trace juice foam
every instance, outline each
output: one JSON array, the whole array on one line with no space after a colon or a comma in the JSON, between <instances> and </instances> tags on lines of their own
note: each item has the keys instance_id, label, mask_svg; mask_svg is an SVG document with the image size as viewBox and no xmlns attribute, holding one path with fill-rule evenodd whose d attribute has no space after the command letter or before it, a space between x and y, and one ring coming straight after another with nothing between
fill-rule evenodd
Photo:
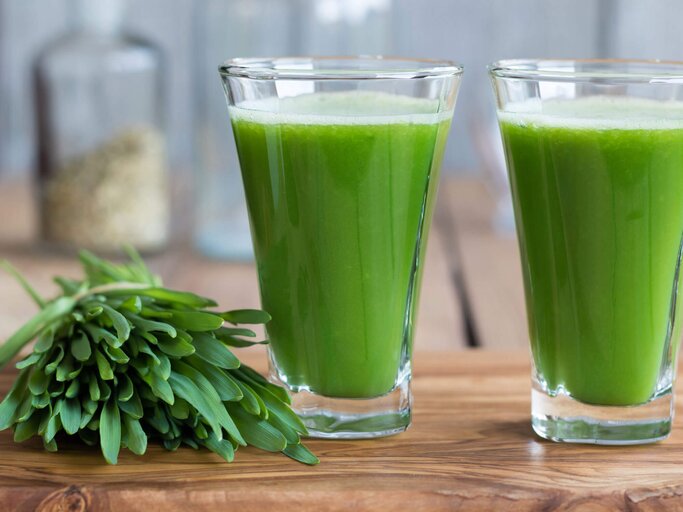
<instances>
[{"instance_id":1,"label":"juice foam","mask_svg":"<svg viewBox=\"0 0 683 512\"><path fill-rule=\"evenodd\" d=\"M501 122L524 126L543 126L548 127L599 130L644 130L679 129L683 128L683 101L659 101L647 99L615 97L599 95L569 100L540 100L536 98L507 104L504 111L499 111L498 115Z\"/></svg>"},{"instance_id":2,"label":"juice foam","mask_svg":"<svg viewBox=\"0 0 683 512\"><path fill-rule=\"evenodd\" d=\"M439 101L378 92L350 91L346 92L315 93L305 94L293 97L246 100L228 109L233 120L253 122L261 124L351 125L402 124L434 124L452 118L452 111L439 112Z\"/></svg>"}]
</instances>

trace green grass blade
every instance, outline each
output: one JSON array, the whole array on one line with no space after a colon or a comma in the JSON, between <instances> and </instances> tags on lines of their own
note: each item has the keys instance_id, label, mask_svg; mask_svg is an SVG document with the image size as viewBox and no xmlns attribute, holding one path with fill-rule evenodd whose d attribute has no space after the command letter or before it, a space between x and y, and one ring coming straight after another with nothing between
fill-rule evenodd
<instances>
[{"instance_id":1,"label":"green grass blade","mask_svg":"<svg viewBox=\"0 0 683 512\"><path fill-rule=\"evenodd\" d=\"M103 455L106 461L110 464L117 464L121 441L121 430L120 413L115 400L111 398L103 408L100 417L99 429L100 431L100 443Z\"/></svg>"},{"instance_id":2,"label":"green grass blade","mask_svg":"<svg viewBox=\"0 0 683 512\"><path fill-rule=\"evenodd\" d=\"M28 382L31 372L27 369L21 371L18 377L7 395L0 404L0 430L4 430L10 427L15 421L16 416L19 407L22 402L27 389Z\"/></svg>"},{"instance_id":3,"label":"green grass blade","mask_svg":"<svg viewBox=\"0 0 683 512\"><path fill-rule=\"evenodd\" d=\"M131 416L123 414L124 424L127 434L127 441L128 449L137 455L141 455L146 452L148 439L139 421Z\"/></svg>"},{"instance_id":4,"label":"green grass blade","mask_svg":"<svg viewBox=\"0 0 683 512\"><path fill-rule=\"evenodd\" d=\"M287 441L284 435L266 421L256 416L250 414L236 404L229 403L228 407L229 411L245 440L248 444L267 451L274 452L279 452L284 450L287 445Z\"/></svg>"},{"instance_id":5,"label":"green grass blade","mask_svg":"<svg viewBox=\"0 0 683 512\"><path fill-rule=\"evenodd\" d=\"M72 435L76 433L79 430L81 421L81 406L79 401L76 397L72 399L68 399L63 401L60 414L62 425L67 434Z\"/></svg>"},{"instance_id":6,"label":"green grass blade","mask_svg":"<svg viewBox=\"0 0 683 512\"><path fill-rule=\"evenodd\" d=\"M173 325L178 328L194 332L204 332L213 331L223 325L224 321L220 316L210 313L195 311L173 311L172 316Z\"/></svg>"},{"instance_id":7,"label":"green grass blade","mask_svg":"<svg viewBox=\"0 0 683 512\"><path fill-rule=\"evenodd\" d=\"M95 352L95 357L97 366L101 379L106 380L112 380L114 376L112 368L108 360L100 351L96 349Z\"/></svg>"},{"instance_id":8,"label":"green grass blade","mask_svg":"<svg viewBox=\"0 0 683 512\"><path fill-rule=\"evenodd\" d=\"M228 462L232 462L234 458L235 451L231 443L227 440L218 440L211 432L208 437L203 441L204 446L205 446Z\"/></svg>"},{"instance_id":9,"label":"green grass blade","mask_svg":"<svg viewBox=\"0 0 683 512\"><path fill-rule=\"evenodd\" d=\"M76 335L72 338L70 346L71 353L77 361L84 362L91 358L92 352L89 338L85 333L81 331Z\"/></svg>"},{"instance_id":10,"label":"green grass blade","mask_svg":"<svg viewBox=\"0 0 683 512\"><path fill-rule=\"evenodd\" d=\"M178 358L186 357L194 353L196 349L192 344L179 338L174 338L160 337L159 339L158 346L161 351L171 357Z\"/></svg>"},{"instance_id":11,"label":"green grass blade","mask_svg":"<svg viewBox=\"0 0 683 512\"><path fill-rule=\"evenodd\" d=\"M195 356L191 356L187 358L187 362L204 375L214 387L218 393L221 401L240 401L244 396L240 388L231 377L228 376L222 369L207 363L207 362Z\"/></svg>"},{"instance_id":12,"label":"green grass blade","mask_svg":"<svg viewBox=\"0 0 683 512\"><path fill-rule=\"evenodd\" d=\"M271 320L271 316L266 312L261 310L247 309L240 310L236 310L220 313L220 315L224 320L233 324L266 324Z\"/></svg>"},{"instance_id":13,"label":"green grass blade","mask_svg":"<svg viewBox=\"0 0 683 512\"><path fill-rule=\"evenodd\" d=\"M124 402L119 401L118 405L121 411L136 419L140 419L144 416L144 411L140 397L137 393L134 393L132 397L128 400Z\"/></svg>"},{"instance_id":14,"label":"green grass blade","mask_svg":"<svg viewBox=\"0 0 683 512\"><path fill-rule=\"evenodd\" d=\"M193 380L172 370L169 380L175 395L181 397L195 408L204 418L211 428L218 439L223 439L222 430L220 422L218 420L218 410L223 406L216 393L216 400L206 396L193 381Z\"/></svg>"},{"instance_id":15,"label":"green grass blade","mask_svg":"<svg viewBox=\"0 0 683 512\"><path fill-rule=\"evenodd\" d=\"M51 380L51 376L46 374L42 371L38 370L34 370L31 375L29 382L29 388L30 392L34 395L41 395L47 391L49 385Z\"/></svg>"},{"instance_id":16,"label":"green grass blade","mask_svg":"<svg viewBox=\"0 0 683 512\"><path fill-rule=\"evenodd\" d=\"M14 441L20 443L38 434L38 430L43 418L43 412L35 412L30 418L23 422L16 425L14 432Z\"/></svg>"},{"instance_id":17,"label":"green grass blade","mask_svg":"<svg viewBox=\"0 0 683 512\"><path fill-rule=\"evenodd\" d=\"M175 371L192 381L210 405L217 421L231 436L236 441L240 444L246 443L225 407L214 387L211 384L200 372L188 365L178 361L173 361L173 371L171 376L172 378ZM214 431L219 439L222 438L222 434L217 433ZM187 397L180 395L184 399L192 403ZM174 392L176 389L175 384L173 386Z\"/></svg>"},{"instance_id":18,"label":"green grass blade","mask_svg":"<svg viewBox=\"0 0 683 512\"><path fill-rule=\"evenodd\" d=\"M131 331L131 326L128 320L125 316L108 305L103 302L101 305L104 311L104 313L112 323L117 335L119 342L125 342L129 338Z\"/></svg>"},{"instance_id":19,"label":"green grass blade","mask_svg":"<svg viewBox=\"0 0 683 512\"><path fill-rule=\"evenodd\" d=\"M285 455L299 462L309 465L316 465L320 462L318 458L307 448L302 444L290 444L282 451Z\"/></svg>"},{"instance_id":20,"label":"green grass blade","mask_svg":"<svg viewBox=\"0 0 683 512\"><path fill-rule=\"evenodd\" d=\"M206 333L196 333L194 336L194 346L196 355L210 364L225 369L235 369L240 367L240 361L224 344L211 335Z\"/></svg>"},{"instance_id":21,"label":"green grass blade","mask_svg":"<svg viewBox=\"0 0 683 512\"><path fill-rule=\"evenodd\" d=\"M15 367L20 370L31 366L38 362L41 359L42 355L34 352L29 355L20 361L16 363Z\"/></svg>"},{"instance_id":22,"label":"green grass blade","mask_svg":"<svg viewBox=\"0 0 683 512\"><path fill-rule=\"evenodd\" d=\"M17 280L17 281L32 299L41 309L46 306L46 302L30 284L20 272L7 261L0 261L0 266L8 273Z\"/></svg>"},{"instance_id":23,"label":"green grass blade","mask_svg":"<svg viewBox=\"0 0 683 512\"><path fill-rule=\"evenodd\" d=\"M68 314L72 311L75 305L75 300L70 297L61 297L50 303L12 335L4 344L0 346L0 368L6 365L22 348L36 337L40 331L54 322Z\"/></svg>"}]
</instances>

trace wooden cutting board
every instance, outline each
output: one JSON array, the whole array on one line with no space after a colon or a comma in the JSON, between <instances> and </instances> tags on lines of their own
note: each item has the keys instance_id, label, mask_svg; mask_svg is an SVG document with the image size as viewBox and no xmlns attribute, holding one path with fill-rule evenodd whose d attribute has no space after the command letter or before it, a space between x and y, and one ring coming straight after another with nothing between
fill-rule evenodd
<instances>
[{"instance_id":1,"label":"wooden cutting board","mask_svg":"<svg viewBox=\"0 0 683 512\"><path fill-rule=\"evenodd\" d=\"M54 454L43 452L40 443L13 444L10 432L0 433L0 510L109 511L264 511L409 510L413 512L451 510L683 510L683 429L678 421L670 439L659 444L636 447L606 447L553 444L536 438L529 427L529 368L526 353L470 352L419 353L415 359L415 391L414 425L408 432L394 437L367 441L312 441L308 443L323 461L316 467L306 467L278 455L242 448L231 465L208 452L183 449L171 454L153 446L143 458L123 453L118 466L106 466L97 452L75 443ZM265 369L265 355L259 351L239 356L260 369ZM13 376L7 370L0 377L0 392L5 393Z\"/></svg>"}]
</instances>

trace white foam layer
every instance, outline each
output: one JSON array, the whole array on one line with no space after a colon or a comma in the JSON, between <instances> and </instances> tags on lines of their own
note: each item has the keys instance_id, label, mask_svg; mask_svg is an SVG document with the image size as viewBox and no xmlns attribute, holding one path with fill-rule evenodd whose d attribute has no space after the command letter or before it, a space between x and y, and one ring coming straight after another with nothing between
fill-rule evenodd
<instances>
[{"instance_id":1,"label":"white foam layer","mask_svg":"<svg viewBox=\"0 0 683 512\"><path fill-rule=\"evenodd\" d=\"M351 91L335 93L314 93L284 98L271 98L242 102L228 109L233 120L242 120L262 124L346 125L405 124L433 124L452 118L452 111L439 112L439 101L377 92Z\"/></svg>"},{"instance_id":2,"label":"white foam layer","mask_svg":"<svg viewBox=\"0 0 683 512\"><path fill-rule=\"evenodd\" d=\"M552 100L542 101L536 98L508 104L504 111L498 111L500 122L524 126L532 126L603 130L642 130L683 129L683 101L659 101L647 99L609 96L591 96L569 100Z\"/></svg>"}]
</instances>

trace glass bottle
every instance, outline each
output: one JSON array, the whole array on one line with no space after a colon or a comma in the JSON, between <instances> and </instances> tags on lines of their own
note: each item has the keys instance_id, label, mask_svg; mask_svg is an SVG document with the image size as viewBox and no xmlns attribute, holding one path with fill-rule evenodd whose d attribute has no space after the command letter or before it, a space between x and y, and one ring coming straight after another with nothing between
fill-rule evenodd
<instances>
[{"instance_id":1,"label":"glass bottle","mask_svg":"<svg viewBox=\"0 0 683 512\"><path fill-rule=\"evenodd\" d=\"M122 33L124 6L122 0L72 0L75 24L72 31L50 45L37 57L34 68L34 77L38 132L38 167L42 237L59 246L114 251L126 243L144 251L158 250L167 243L169 235L169 190L165 141L162 114L161 54L153 45Z\"/></svg>"}]
</instances>

